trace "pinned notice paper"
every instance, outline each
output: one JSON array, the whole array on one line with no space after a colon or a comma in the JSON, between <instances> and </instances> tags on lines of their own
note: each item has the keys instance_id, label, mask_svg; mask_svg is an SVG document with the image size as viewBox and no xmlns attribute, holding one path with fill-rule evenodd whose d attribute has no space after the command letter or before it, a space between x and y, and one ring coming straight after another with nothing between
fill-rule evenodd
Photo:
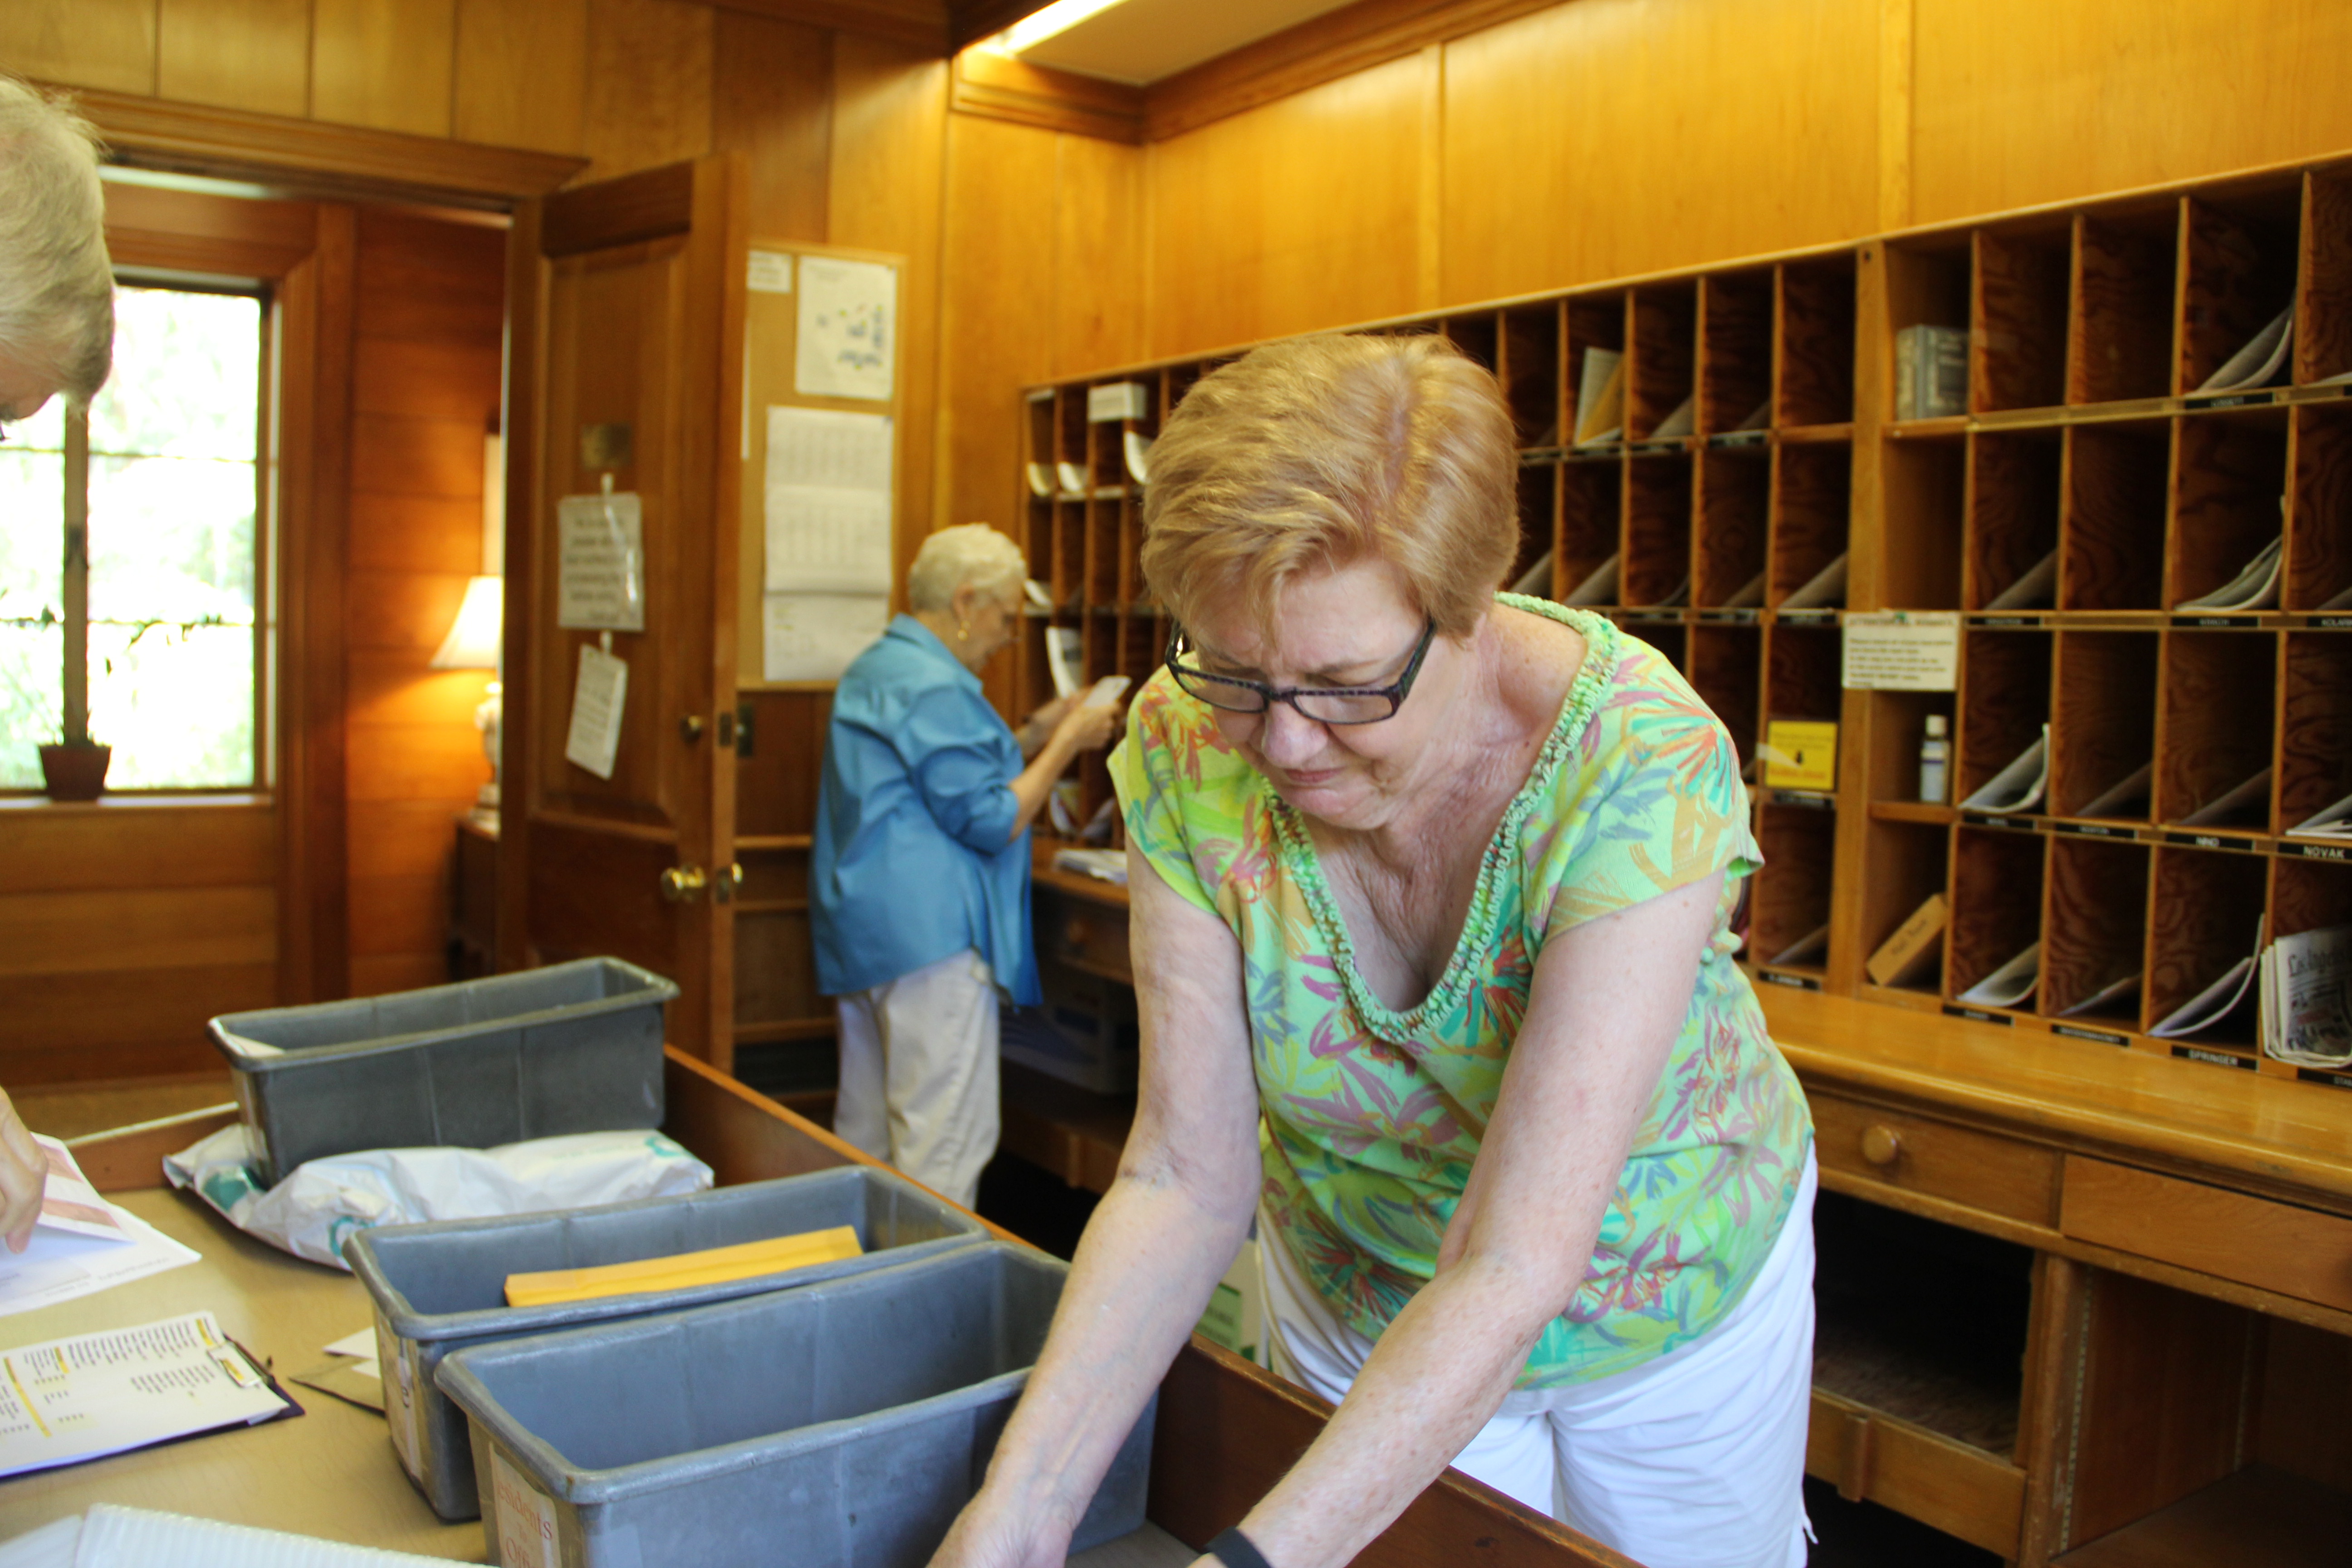
<instances>
[{"instance_id":1,"label":"pinned notice paper","mask_svg":"<svg viewBox=\"0 0 2352 1568\"><path fill-rule=\"evenodd\" d=\"M794 390L801 395L888 400L892 395L896 337L897 269L890 265L805 255L801 259Z\"/></svg>"},{"instance_id":2,"label":"pinned notice paper","mask_svg":"<svg viewBox=\"0 0 2352 1568\"><path fill-rule=\"evenodd\" d=\"M627 663L592 644L582 644L565 752L566 760L609 782L615 769L625 709L627 677Z\"/></svg>"},{"instance_id":3,"label":"pinned notice paper","mask_svg":"<svg viewBox=\"0 0 2352 1568\"><path fill-rule=\"evenodd\" d=\"M642 533L642 503L636 493L607 491L602 494L563 497L558 503L560 547L557 625L566 628L640 631L645 629L645 580Z\"/></svg>"},{"instance_id":4,"label":"pinned notice paper","mask_svg":"<svg viewBox=\"0 0 2352 1568\"><path fill-rule=\"evenodd\" d=\"M850 662L886 631L891 618L887 596L858 595L770 594L764 598L762 679L772 681L814 681L837 679Z\"/></svg>"},{"instance_id":5,"label":"pinned notice paper","mask_svg":"<svg viewBox=\"0 0 2352 1568\"><path fill-rule=\"evenodd\" d=\"M1848 689L1951 691L1957 689L1959 617L1956 612L1847 613L1843 622L1842 685Z\"/></svg>"},{"instance_id":6,"label":"pinned notice paper","mask_svg":"<svg viewBox=\"0 0 2352 1568\"><path fill-rule=\"evenodd\" d=\"M747 287L752 292L775 293L791 293L793 289L793 258L790 253L753 249L749 254Z\"/></svg>"},{"instance_id":7,"label":"pinned notice paper","mask_svg":"<svg viewBox=\"0 0 2352 1568\"><path fill-rule=\"evenodd\" d=\"M893 426L889 416L779 405L769 408L764 502L765 588L769 593L888 594L891 585Z\"/></svg>"}]
</instances>

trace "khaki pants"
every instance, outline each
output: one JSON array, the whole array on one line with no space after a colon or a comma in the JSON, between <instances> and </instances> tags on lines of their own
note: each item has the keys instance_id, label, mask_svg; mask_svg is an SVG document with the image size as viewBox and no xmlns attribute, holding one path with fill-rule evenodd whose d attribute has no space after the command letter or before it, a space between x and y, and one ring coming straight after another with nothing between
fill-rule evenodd
<instances>
[{"instance_id":1,"label":"khaki pants","mask_svg":"<svg viewBox=\"0 0 2352 1568\"><path fill-rule=\"evenodd\" d=\"M967 950L878 986L836 998L841 1075L833 1131L844 1140L967 1208L975 1202L979 1174L995 1151L999 1134L999 1011L990 968L973 950Z\"/></svg>"}]
</instances>

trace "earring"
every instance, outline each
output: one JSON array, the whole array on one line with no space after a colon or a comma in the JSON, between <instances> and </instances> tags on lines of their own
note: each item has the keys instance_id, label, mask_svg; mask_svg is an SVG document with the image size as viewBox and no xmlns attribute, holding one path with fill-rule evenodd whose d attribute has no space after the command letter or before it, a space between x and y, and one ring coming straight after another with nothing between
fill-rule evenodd
<instances>
[{"instance_id":1,"label":"earring","mask_svg":"<svg viewBox=\"0 0 2352 1568\"><path fill-rule=\"evenodd\" d=\"M960 642L969 640L970 629L968 622L960 620L958 624L958 637Z\"/></svg>"}]
</instances>

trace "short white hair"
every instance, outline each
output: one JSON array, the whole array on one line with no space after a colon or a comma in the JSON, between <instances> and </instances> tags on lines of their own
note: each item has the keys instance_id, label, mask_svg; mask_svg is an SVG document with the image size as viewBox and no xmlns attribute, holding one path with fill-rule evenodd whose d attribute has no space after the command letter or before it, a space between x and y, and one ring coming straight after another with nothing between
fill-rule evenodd
<instances>
[{"instance_id":1,"label":"short white hair","mask_svg":"<svg viewBox=\"0 0 2352 1568\"><path fill-rule=\"evenodd\" d=\"M908 574L908 605L919 613L947 610L956 589L969 584L977 594L1018 596L1028 569L1021 548L1010 538L985 523L971 523L940 530L926 539Z\"/></svg>"},{"instance_id":2,"label":"short white hair","mask_svg":"<svg viewBox=\"0 0 2352 1568\"><path fill-rule=\"evenodd\" d=\"M98 172L100 147L94 129L66 102L50 100L21 81L0 73L0 352L80 403L91 398L107 379L111 363L114 283L105 242L103 194Z\"/></svg>"}]
</instances>

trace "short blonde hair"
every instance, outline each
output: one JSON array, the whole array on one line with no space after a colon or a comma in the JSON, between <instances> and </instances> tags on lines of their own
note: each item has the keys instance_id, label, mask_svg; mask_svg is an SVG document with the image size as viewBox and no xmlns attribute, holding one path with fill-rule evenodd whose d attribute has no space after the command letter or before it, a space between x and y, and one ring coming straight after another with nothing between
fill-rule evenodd
<instances>
[{"instance_id":1,"label":"short blonde hair","mask_svg":"<svg viewBox=\"0 0 2352 1568\"><path fill-rule=\"evenodd\" d=\"M1515 442L1510 418L1493 375L1436 336L1323 335L1265 345L1201 379L1171 416L1151 453L1140 567L1155 597L1181 621L1236 588L1260 623L1271 623L1279 594L1295 574L1372 558L1395 565L1441 634L1462 638L1476 627L1518 552Z\"/></svg>"},{"instance_id":2,"label":"short blonde hair","mask_svg":"<svg viewBox=\"0 0 2352 1568\"><path fill-rule=\"evenodd\" d=\"M1025 559L1018 544L986 523L976 522L942 529L927 538L907 574L909 607L921 613L947 610L957 588L969 584L980 594L1009 595L1017 598L1027 574Z\"/></svg>"},{"instance_id":3,"label":"short blonde hair","mask_svg":"<svg viewBox=\"0 0 2352 1568\"><path fill-rule=\"evenodd\" d=\"M113 279L104 237L104 198L98 173L99 143L94 129L65 101L53 100L0 72L0 351L79 403L93 397L110 372L113 332Z\"/></svg>"}]
</instances>

